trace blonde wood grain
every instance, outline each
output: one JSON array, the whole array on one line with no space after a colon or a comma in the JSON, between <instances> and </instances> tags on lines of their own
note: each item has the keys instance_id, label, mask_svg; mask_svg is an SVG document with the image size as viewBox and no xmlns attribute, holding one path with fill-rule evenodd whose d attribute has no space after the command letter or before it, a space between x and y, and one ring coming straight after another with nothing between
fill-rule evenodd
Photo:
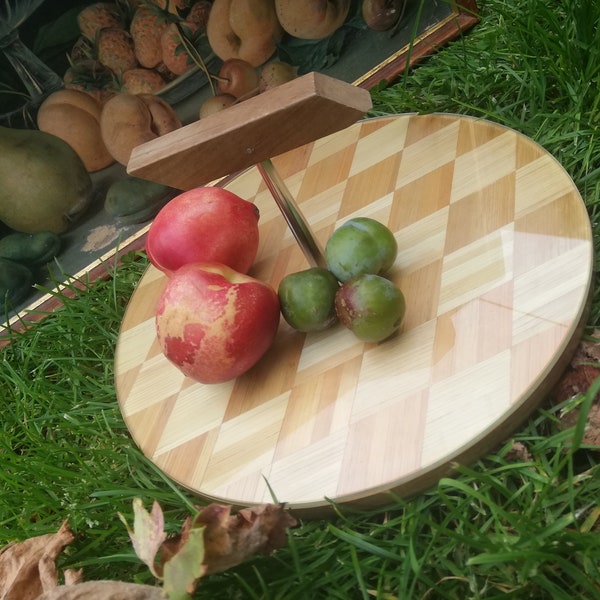
<instances>
[{"instance_id":1,"label":"blonde wood grain","mask_svg":"<svg viewBox=\"0 0 600 600\"><path fill-rule=\"evenodd\" d=\"M128 174L162 183L183 190L213 182L219 178L242 170L274 156L301 146L349 126L361 118L371 107L370 93L366 90L319 73L313 72L263 93L134 148L127 167Z\"/></svg>"},{"instance_id":2,"label":"blonde wood grain","mask_svg":"<svg viewBox=\"0 0 600 600\"><path fill-rule=\"evenodd\" d=\"M274 345L256 367L237 380L210 387L187 379L163 357L155 341L153 310L166 278L150 266L131 299L120 331L116 356L116 389L124 419L141 450L173 479L204 497L243 506L272 500L267 481L278 498L300 514L318 516L329 507L328 500L369 508L389 501L389 491L406 496L422 490L450 472L454 461L472 461L504 439L536 406L563 369L579 337L589 301L594 250L589 219L578 191L560 164L543 149L515 131L484 121L450 115L404 115L366 120L272 159L321 243L345 220L356 215L370 216L387 224L397 237L399 253L390 275L406 295L407 311L401 334L379 344L363 344L340 325L324 332L306 335L294 331L282 320ZM229 181L227 188L256 203L261 213L259 253L251 274L276 286L286 274L309 266L255 169L251 168Z\"/></svg>"}]
</instances>

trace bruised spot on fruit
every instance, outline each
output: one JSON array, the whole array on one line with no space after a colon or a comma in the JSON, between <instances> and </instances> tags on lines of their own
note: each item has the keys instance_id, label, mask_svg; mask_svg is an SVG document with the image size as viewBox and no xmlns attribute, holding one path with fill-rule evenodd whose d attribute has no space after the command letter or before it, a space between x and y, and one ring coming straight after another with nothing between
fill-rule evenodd
<instances>
[{"instance_id":1,"label":"bruised spot on fruit","mask_svg":"<svg viewBox=\"0 0 600 600\"><path fill-rule=\"evenodd\" d=\"M338 298L338 302L339 308L338 313L338 317L343 324L348 327L352 321L356 316L352 306L347 303L345 298L341 294Z\"/></svg>"}]
</instances>

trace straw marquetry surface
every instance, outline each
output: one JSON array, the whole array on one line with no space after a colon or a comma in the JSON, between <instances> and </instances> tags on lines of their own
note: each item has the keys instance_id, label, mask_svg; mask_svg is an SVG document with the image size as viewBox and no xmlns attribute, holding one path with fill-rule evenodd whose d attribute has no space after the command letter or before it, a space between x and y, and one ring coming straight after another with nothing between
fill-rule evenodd
<instances>
[{"instance_id":1,"label":"straw marquetry surface","mask_svg":"<svg viewBox=\"0 0 600 600\"><path fill-rule=\"evenodd\" d=\"M310 513L327 505L327 499L370 506L386 502L389 489L404 496L421 490L449 471L454 461L474 460L506 437L529 413L560 374L578 338L589 300L593 253L589 218L574 184L556 160L528 138L491 122L450 115L406 115L367 120L273 159L321 245L336 227L352 216L368 216L384 222L395 232L400 252L390 275L406 295L407 311L401 334L378 345L362 343L340 325L322 333L305 335L293 331L283 320L274 346L256 367L238 379L221 385L202 385L186 378L163 357L155 339L154 306L167 280L151 266L139 282L123 321L116 353L116 384L120 407L131 433L143 452L170 477L209 499L241 505L272 501L269 485L279 500ZM260 210L261 247L252 274L276 287L283 276L308 265L255 167L228 182L227 188L256 203Z\"/></svg>"}]
</instances>

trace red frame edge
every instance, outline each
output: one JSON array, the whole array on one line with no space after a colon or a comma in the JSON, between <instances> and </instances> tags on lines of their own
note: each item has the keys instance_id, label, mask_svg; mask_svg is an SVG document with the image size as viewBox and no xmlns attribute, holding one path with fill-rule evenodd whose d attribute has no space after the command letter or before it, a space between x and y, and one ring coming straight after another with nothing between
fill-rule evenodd
<instances>
[{"instance_id":1,"label":"red frame edge","mask_svg":"<svg viewBox=\"0 0 600 600\"><path fill-rule=\"evenodd\" d=\"M406 69L414 66L433 54L450 41L467 32L480 21L479 12L476 0L455 0L452 14L442 21L438 26L433 28L411 47L408 45L401 49L393 58L376 67L369 73L355 82L361 87L370 89L384 80L389 84L394 82Z\"/></svg>"}]
</instances>

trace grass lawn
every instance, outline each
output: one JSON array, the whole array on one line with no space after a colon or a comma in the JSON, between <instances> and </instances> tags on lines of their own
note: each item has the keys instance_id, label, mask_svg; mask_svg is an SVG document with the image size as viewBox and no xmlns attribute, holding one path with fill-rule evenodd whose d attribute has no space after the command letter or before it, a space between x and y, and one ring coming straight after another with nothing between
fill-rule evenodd
<instances>
[{"instance_id":1,"label":"grass lawn","mask_svg":"<svg viewBox=\"0 0 600 600\"><path fill-rule=\"evenodd\" d=\"M195 597L217 599L486 599L499 598L571 600L600 598L600 448L582 445L583 428L598 387L595 383L589 391L558 406L548 402L510 439L491 454L415 498L396 501L384 509L367 512L339 511L334 519L303 522L289 534L289 544L270 557L258 557L225 573L204 578ZM145 267L145 257L129 257L111 280L95 282L44 320L1 351L0 390L2 401L0 435L0 545L57 530L67 516L78 540L62 555L60 567L84 567L85 579L109 579L153 583L152 577L135 557L118 511L132 521L132 498L141 497L147 506L157 499L165 511L167 530L175 532L198 500L169 481L134 447L117 406L113 382L114 349L124 308ZM479 0L482 22L463 39L456 40L391 87L373 90L374 115L404 112L450 112L488 118L530 136L560 160L578 186L588 208L595 236L599 236L600 168L600 11L595 0ZM576 427L564 430L559 417L577 406L582 412ZM600 325L600 297L596 290L587 334Z\"/></svg>"}]
</instances>

